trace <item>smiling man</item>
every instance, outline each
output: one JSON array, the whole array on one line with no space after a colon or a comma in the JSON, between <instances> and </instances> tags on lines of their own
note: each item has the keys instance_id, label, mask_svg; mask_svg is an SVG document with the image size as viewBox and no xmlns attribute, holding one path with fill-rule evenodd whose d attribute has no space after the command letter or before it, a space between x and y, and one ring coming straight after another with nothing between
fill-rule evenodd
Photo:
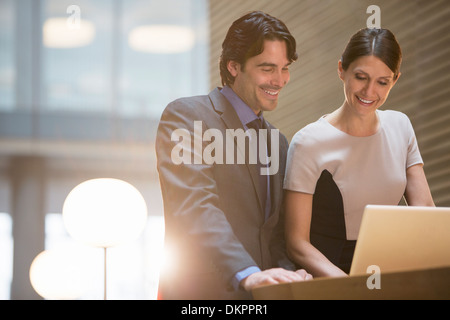
<instances>
[{"instance_id":1,"label":"smiling man","mask_svg":"<svg viewBox=\"0 0 450 320\"><path fill-rule=\"evenodd\" d=\"M223 87L214 89L209 95L179 99L169 104L161 117L156 140L157 164L164 204L166 233L165 248L171 256L170 265L166 267L160 279L160 297L165 299L251 299L251 288L262 285L304 280L312 277L303 270L294 270L294 266L286 256L283 231L282 188L288 144L286 138L264 119L263 112L275 110L280 93L289 80L289 65L297 59L296 42L283 22L263 12L252 12L235 21L230 28L223 43L220 61L220 71ZM171 156L174 150L189 152L188 157L195 160L201 157L202 148L196 148L200 142L205 149L211 141L197 141L195 137L215 136L229 138L229 132L251 130L266 130L269 146L262 144L262 153L273 159L273 152L278 153L279 169L271 175L261 175L261 163L251 163L247 157L245 163L199 163L194 161L174 162ZM173 132L188 132L193 138L179 143L173 136ZM246 146L237 145L233 152L245 152ZM223 142L224 154L229 150ZM258 136L249 135L250 141Z\"/></svg>"},{"instance_id":2,"label":"smiling man","mask_svg":"<svg viewBox=\"0 0 450 320\"><path fill-rule=\"evenodd\" d=\"M280 91L289 82L290 75L288 67L293 62L288 59L287 45L285 41L276 39L264 41L263 53L251 58L243 65L235 61L228 61L227 67L229 72L235 78L234 82L229 85L238 96L258 115L262 111L271 111L276 108Z\"/></svg>"}]
</instances>

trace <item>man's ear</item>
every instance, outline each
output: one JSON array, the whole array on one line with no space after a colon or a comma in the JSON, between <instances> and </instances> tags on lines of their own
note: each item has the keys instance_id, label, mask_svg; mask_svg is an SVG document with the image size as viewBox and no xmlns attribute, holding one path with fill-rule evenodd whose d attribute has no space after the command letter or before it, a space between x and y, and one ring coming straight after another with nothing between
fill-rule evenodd
<instances>
[{"instance_id":1,"label":"man's ear","mask_svg":"<svg viewBox=\"0 0 450 320\"><path fill-rule=\"evenodd\" d=\"M342 62L340 59L338 62L338 74L340 79L343 80L343 73L344 71L342 67Z\"/></svg>"},{"instance_id":2,"label":"man's ear","mask_svg":"<svg viewBox=\"0 0 450 320\"><path fill-rule=\"evenodd\" d=\"M230 60L227 64L227 68L230 73L233 77L235 77L237 76L239 71L240 71L240 64L238 62Z\"/></svg>"}]
</instances>

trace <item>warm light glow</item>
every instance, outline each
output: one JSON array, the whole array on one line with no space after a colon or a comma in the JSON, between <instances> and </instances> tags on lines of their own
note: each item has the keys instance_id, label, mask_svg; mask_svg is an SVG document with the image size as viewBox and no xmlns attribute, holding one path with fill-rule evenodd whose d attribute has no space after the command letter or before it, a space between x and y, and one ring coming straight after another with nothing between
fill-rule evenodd
<instances>
[{"instance_id":1,"label":"warm light glow","mask_svg":"<svg viewBox=\"0 0 450 320\"><path fill-rule=\"evenodd\" d=\"M43 28L43 43L46 47L53 48L70 48L86 46L92 42L95 36L95 27L93 23L89 21L81 19L77 21L77 24L71 25L67 18L50 18L45 21Z\"/></svg>"},{"instance_id":2,"label":"warm light glow","mask_svg":"<svg viewBox=\"0 0 450 320\"><path fill-rule=\"evenodd\" d=\"M72 252L52 251L47 251L42 252L36 256L31 265L29 274L31 284L37 293L44 298L49 299L77 299L86 291L86 276L83 271L81 263L80 256L76 255Z\"/></svg>"},{"instance_id":3,"label":"warm light glow","mask_svg":"<svg viewBox=\"0 0 450 320\"><path fill-rule=\"evenodd\" d=\"M63 208L63 216L64 224L69 234L75 239L89 245L99 247L110 247L134 240L138 237L145 227L147 216L147 207L144 199L140 193L135 187L128 183L117 179L103 178L85 181L73 189L66 198Z\"/></svg>"},{"instance_id":4,"label":"warm light glow","mask_svg":"<svg viewBox=\"0 0 450 320\"><path fill-rule=\"evenodd\" d=\"M169 25L153 25L149 26L142 26L134 28L129 35L128 41L131 48L137 51L166 54L169 53L177 53L191 50L195 42L195 35L191 28L181 26Z\"/></svg>"}]
</instances>

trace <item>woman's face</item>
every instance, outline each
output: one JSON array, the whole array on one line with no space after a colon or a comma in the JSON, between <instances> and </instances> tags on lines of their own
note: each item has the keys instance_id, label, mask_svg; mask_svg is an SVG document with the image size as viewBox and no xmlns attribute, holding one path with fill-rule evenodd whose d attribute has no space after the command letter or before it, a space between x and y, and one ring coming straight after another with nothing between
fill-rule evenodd
<instances>
[{"instance_id":1,"label":"woman's face","mask_svg":"<svg viewBox=\"0 0 450 320\"><path fill-rule=\"evenodd\" d=\"M339 77L344 82L345 105L358 114L362 116L368 114L374 113L379 107L383 105L387 98L390 91L398 79L394 79L394 74L385 63L375 56L363 56L352 62L346 70L343 70L341 61L339 61L338 69Z\"/></svg>"}]
</instances>

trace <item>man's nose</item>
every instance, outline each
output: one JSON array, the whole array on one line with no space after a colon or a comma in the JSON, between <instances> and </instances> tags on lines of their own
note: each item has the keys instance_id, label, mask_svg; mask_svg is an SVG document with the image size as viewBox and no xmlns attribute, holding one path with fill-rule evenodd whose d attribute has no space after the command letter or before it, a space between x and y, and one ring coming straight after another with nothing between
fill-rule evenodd
<instances>
[{"instance_id":1,"label":"man's nose","mask_svg":"<svg viewBox=\"0 0 450 320\"><path fill-rule=\"evenodd\" d=\"M287 83L289 80L290 76L289 71L283 70L276 70L272 75L271 81L271 85L275 87L280 87L280 88L287 84Z\"/></svg>"}]
</instances>

